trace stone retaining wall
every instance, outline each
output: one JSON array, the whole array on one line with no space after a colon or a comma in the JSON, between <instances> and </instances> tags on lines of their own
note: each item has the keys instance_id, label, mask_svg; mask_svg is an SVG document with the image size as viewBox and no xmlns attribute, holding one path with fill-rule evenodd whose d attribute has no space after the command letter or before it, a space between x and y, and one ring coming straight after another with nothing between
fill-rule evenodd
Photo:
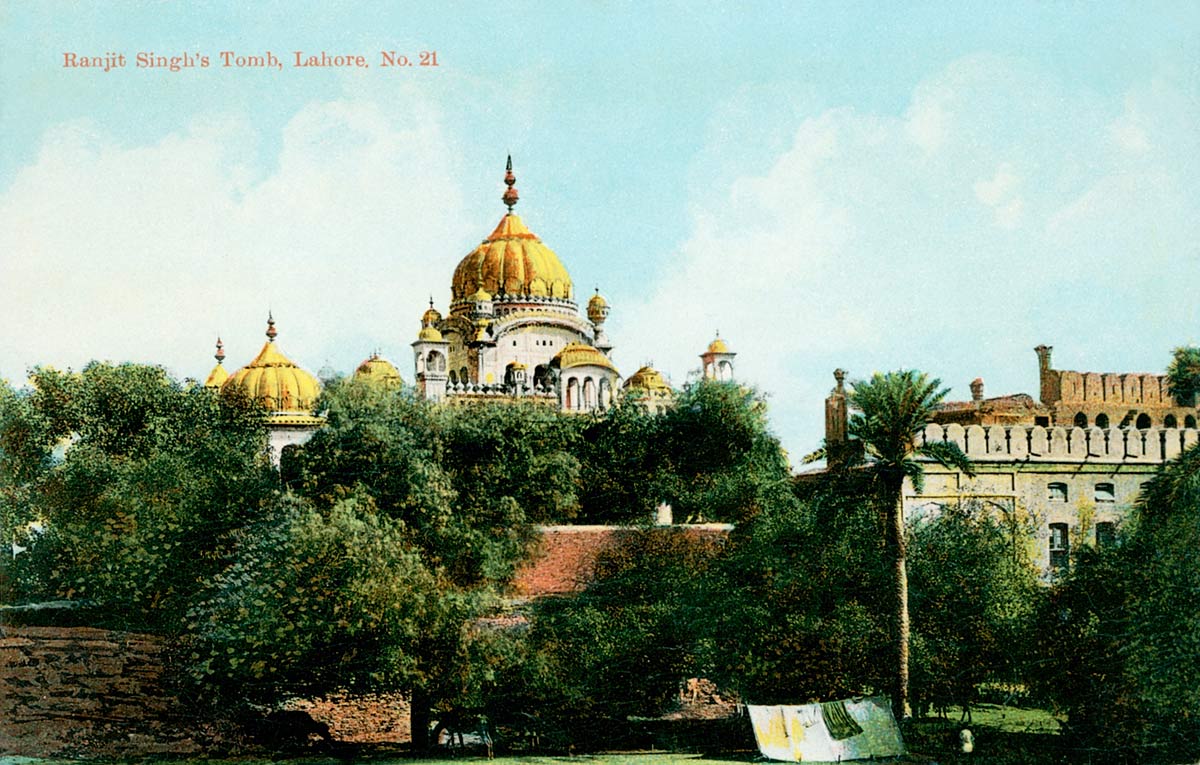
<instances>
[{"instance_id":1,"label":"stone retaining wall","mask_svg":"<svg viewBox=\"0 0 1200 765\"><path fill-rule=\"evenodd\" d=\"M110 757L199 753L199 748L174 698L162 686L164 643L151 636L86 628L29 627L0 627L0 754L48 757L105 755Z\"/></svg>"}]
</instances>

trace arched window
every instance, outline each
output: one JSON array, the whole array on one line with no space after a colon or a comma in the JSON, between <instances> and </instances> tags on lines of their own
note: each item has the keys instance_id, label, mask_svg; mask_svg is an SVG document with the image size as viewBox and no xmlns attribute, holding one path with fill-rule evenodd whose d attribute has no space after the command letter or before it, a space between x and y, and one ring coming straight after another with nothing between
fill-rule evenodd
<instances>
[{"instance_id":1,"label":"arched window","mask_svg":"<svg viewBox=\"0 0 1200 765\"><path fill-rule=\"evenodd\" d=\"M1115 488L1113 483L1096 483L1094 491L1094 498L1097 503L1111 503L1115 502Z\"/></svg>"},{"instance_id":2,"label":"arched window","mask_svg":"<svg viewBox=\"0 0 1200 765\"><path fill-rule=\"evenodd\" d=\"M1088 419L1087 415L1082 412L1078 412L1074 417L1074 423L1075 427L1084 428L1088 428Z\"/></svg>"},{"instance_id":3,"label":"arched window","mask_svg":"<svg viewBox=\"0 0 1200 765\"><path fill-rule=\"evenodd\" d=\"M1109 419L1107 414L1101 413L1096 416L1095 420L1095 424L1097 428L1105 429L1109 428Z\"/></svg>"},{"instance_id":4,"label":"arched window","mask_svg":"<svg viewBox=\"0 0 1200 765\"><path fill-rule=\"evenodd\" d=\"M1144 430L1150 428L1152 424L1150 416L1147 414L1143 413L1138 415L1136 422L1137 429Z\"/></svg>"},{"instance_id":5,"label":"arched window","mask_svg":"<svg viewBox=\"0 0 1200 765\"><path fill-rule=\"evenodd\" d=\"M449 374L449 382L451 386L457 384L457 374L452 370Z\"/></svg>"},{"instance_id":6,"label":"arched window","mask_svg":"<svg viewBox=\"0 0 1200 765\"><path fill-rule=\"evenodd\" d=\"M1176 428L1178 427L1176 415L1172 414L1167 414L1164 419L1164 428Z\"/></svg>"},{"instance_id":7,"label":"arched window","mask_svg":"<svg viewBox=\"0 0 1200 765\"><path fill-rule=\"evenodd\" d=\"M733 371L732 364L727 360L722 360L718 365L718 379L723 380L733 380Z\"/></svg>"},{"instance_id":8,"label":"arched window","mask_svg":"<svg viewBox=\"0 0 1200 765\"><path fill-rule=\"evenodd\" d=\"M1049 526L1050 533L1049 550L1050 566L1054 569L1066 569L1069 563L1069 529L1066 523L1054 523Z\"/></svg>"},{"instance_id":9,"label":"arched window","mask_svg":"<svg viewBox=\"0 0 1200 765\"><path fill-rule=\"evenodd\" d=\"M610 407L612 399L611 386L608 378L602 378L599 385L600 393L600 407L606 409Z\"/></svg>"},{"instance_id":10,"label":"arched window","mask_svg":"<svg viewBox=\"0 0 1200 765\"><path fill-rule=\"evenodd\" d=\"M596 409L596 387L593 378L589 377L585 379L583 386L583 408L590 411Z\"/></svg>"},{"instance_id":11,"label":"arched window","mask_svg":"<svg viewBox=\"0 0 1200 765\"><path fill-rule=\"evenodd\" d=\"M1068 489L1066 483L1056 482L1052 482L1047 485L1047 496L1049 501L1054 502L1066 502L1068 499Z\"/></svg>"},{"instance_id":12,"label":"arched window","mask_svg":"<svg viewBox=\"0 0 1200 765\"><path fill-rule=\"evenodd\" d=\"M1096 547L1106 547L1112 545L1115 540L1115 523L1107 521L1097 522L1095 530Z\"/></svg>"},{"instance_id":13,"label":"arched window","mask_svg":"<svg viewBox=\"0 0 1200 765\"><path fill-rule=\"evenodd\" d=\"M426 367L428 371L437 372L444 372L446 368L446 361L444 356L438 351L430 351L427 358Z\"/></svg>"},{"instance_id":14,"label":"arched window","mask_svg":"<svg viewBox=\"0 0 1200 765\"><path fill-rule=\"evenodd\" d=\"M1194 415L1187 415L1185 418L1185 428L1196 428L1196 419Z\"/></svg>"},{"instance_id":15,"label":"arched window","mask_svg":"<svg viewBox=\"0 0 1200 765\"><path fill-rule=\"evenodd\" d=\"M463 366L459 372L459 378L461 383L465 384L469 382L469 377L467 367Z\"/></svg>"},{"instance_id":16,"label":"arched window","mask_svg":"<svg viewBox=\"0 0 1200 765\"><path fill-rule=\"evenodd\" d=\"M566 391L565 408L569 410L578 408L579 402L578 379L573 377L567 381Z\"/></svg>"}]
</instances>

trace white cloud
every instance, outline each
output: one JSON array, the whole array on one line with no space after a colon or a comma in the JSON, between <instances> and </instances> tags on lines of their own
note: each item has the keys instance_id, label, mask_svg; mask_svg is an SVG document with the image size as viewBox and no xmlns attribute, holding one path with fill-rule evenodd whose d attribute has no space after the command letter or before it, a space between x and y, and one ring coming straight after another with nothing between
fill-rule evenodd
<instances>
[{"instance_id":1,"label":"white cloud","mask_svg":"<svg viewBox=\"0 0 1200 765\"><path fill-rule=\"evenodd\" d=\"M328 360L343 370L380 347L406 371L408 347L427 296L445 280L430 281L428 259L449 262L474 239L464 221L455 149L427 103L405 103L397 114L373 102L343 100L308 104L287 123L273 171L263 175L252 150L263 137L238 120L200 122L148 146L125 146L85 124L64 125L46 135L36 162L23 169L0 199L0 283L5 284L0 319L5 328L0 373L14 381L23 378L25 366L36 362L77 368L93 358L161 362L180 375L206 375L216 334L223 335L231 369L249 361L260 347L268 307L276 313L282 350L313 371Z\"/></svg>"}]
</instances>

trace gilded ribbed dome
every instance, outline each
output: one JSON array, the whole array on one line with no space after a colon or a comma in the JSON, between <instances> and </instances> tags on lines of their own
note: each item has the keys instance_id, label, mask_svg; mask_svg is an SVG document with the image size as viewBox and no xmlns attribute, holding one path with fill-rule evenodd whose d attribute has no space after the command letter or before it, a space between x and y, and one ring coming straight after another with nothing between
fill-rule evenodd
<instances>
[{"instance_id":1,"label":"gilded ribbed dome","mask_svg":"<svg viewBox=\"0 0 1200 765\"><path fill-rule=\"evenodd\" d=\"M418 332L418 339L422 341L433 342L443 342L443 337L440 331L435 326L425 326Z\"/></svg>"},{"instance_id":2,"label":"gilded ribbed dome","mask_svg":"<svg viewBox=\"0 0 1200 765\"><path fill-rule=\"evenodd\" d=\"M602 324L608 316L610 309L607 300L601 295L597 289L596 293L589 300L587 306L587 314L590 321L594 324Z\"/></svg>"},{"instance_id":3,"label":"gilded ribbed dome","mask_svg":"<svg viewBox=\"0 0 1200 765\"><path fill-rule=\"evenodd\" d=\"M397 368L390 362L383 358L377 353L373 353L370 357L362 362L355 371L354 379L381 385L387 387L398 386L402 385L402 378Z\"/></svg>"},{"instance_id":4,"label":"gilded ribbed dome","mask_svg":"<svg viewBox=\"0 0 1200 765\"><path fill-rule=\"evenodd\" d=\"M572 295L572 284L569 274L554 252L526 227L519 216L507 213L491 234L458 264L453 275L452 297L454 301L473 299L480 289L491 294L526 295L570 299Z\"/></svg>"},{"instance_id":5,"label":"gilded ribbed dome","mask_svg":"<svg viewBox=\"0 0 1200 765\"><path fill-rule=\"evenodd\" d=\"M554 252L544 245L511 210L519 201L509 156L504 181L507 187L501 199L509 211L488 237L459 263L455 270L452 282L452 301L481 300L480 294L546 297L570 300L573 292L569 274Z\"/></svg>"},{"instance_id":6,"label":"gilded ribbed dome","mask_svg":"<svg viewBox=\"0 0 1200 765\"><path fill-rule=\"evenodd\" d=\"M622 388L627 389L637 389L655 392L664 391L672 391L660 372L648 365L641 368L626 380Z\"/></svg>"},{"instance_id":7,"label":"gilded ribbed dome","mask_svg":"<svg viewBox=\"0 0 1200 765\"><path fill-rule=\"evenodd\" d=\"M274 342L276 332L273 319L269 319L267 332L268 340L254 360L234 373L222 386L222 390L239 389L274 413L286 413L310 415L315 408L320 389L320 383L313 375L302 369L280 352Z\"/></svg>"},{"instance_id":8,"label":"gilded ribbed dome","mask_svg":"<svg viewBox=\"0 0 1200 765\"><path fill-rule=\"evenodd\" d=\"M566 346L553 358L552 363L557 365L559 369L564 370L579 366L592 365L604 367L614 372L618 371L609 358L595 347L581 343L571 343Z\"/></svg>"},{"instance_id":9,"label":"gilded ribbed dome","mask_svg":"<svg viewBox=\"0 0 1200 765\"><path fill-rule=\"evenodd\" d=\"M431 299L429 308L424 313L421 319L422 325L426 327L433 326L441 322L443 317L433 306L432 299Z\"/></svg>"}]
</instances>

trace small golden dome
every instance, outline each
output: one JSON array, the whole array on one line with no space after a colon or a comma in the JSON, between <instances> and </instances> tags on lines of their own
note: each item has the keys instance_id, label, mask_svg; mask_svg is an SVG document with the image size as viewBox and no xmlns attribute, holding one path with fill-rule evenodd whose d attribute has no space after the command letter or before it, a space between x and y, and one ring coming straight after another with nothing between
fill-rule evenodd
<instances>
[{"instance_id":1,"label":"small golden dome","mask_svg":"<svg viewBox=\"0 0 1200 765\"><path fill-rule=\"evenodd\" d=\"M592 323L598 325L603 323L609 314L610 309L607 301L599 292L597 287L596 293L589 300L587 306L587 316Z\"/></svg>"},{"instance_id":2,"label":"small golden dome","mask_svg":"<svg viewBox=\"0 0 1200 765\"><path fill-rule=\"evenodd\" d=\"M485 302L493 300L493 296L481 286L478 290L469 297L469 300L473 302Z\"/></svg>"},{"instance_id":3,"label":"small golden dome","mask_svg":"<svg viewBox=\"0 0 1200 765\"><path fill-rule=\"evenodd\" d=\"M671 391L671 387L667 384L661 373L648 365L641 368L626 380L623 386L624 389L636 389L654 392Z\"/></svg>"},{"instance_id":4,"label":"small golden dome","mask_svg":"<svg viewBox=\"0 0 1200 765\"><path fill-rule=\"evenodd\" d=\"M709 353L729 353L729 348L725 341L718 336L718 337L711 342L707 349Z\"/></svg>"},{"instance_id":5,"label":"small golden dome","mask_svg":"<svg viewBox=\"0 0 1200 765\"><path fill-rule=\"evenodd\" d=\"M452 280L452 297L453 301L474 300L473 296L481 289L491 294L527 295L567 299L572 298L572 285L569 274L555 253L524 225L520 217L511 212L511 208L516 202L515 190L509 182L512 178L511 169L505 177L512 195L506 194L505 202L510 209L490 235L457 265Z\"/></svg>"},{"instance_id":6,"label":"small golden dome","mask_svg":"<svg viewBox=\"0 0 1200 765\"><path fill-rule=\"evenodd\" d=\"M225 357L222 340L218 336L216 344L216 353L213 355L217 363L208 376L204 384L206 388L220 389L229 376L222 364Z\"/></svg>"},{"instance_id":7,"label":"small golden dome","mask_svg":"<svg viewBox=\"0 0 1200 765\"><path fill-rule=\"evenodd\" d=\"M419 331L418 338L419 340L429 342L443 342L443 337L439 330L433 326L425 326Z\"/></svg>"},{"instance_id":8,"label":"small golden dome","mask_svg":"<svg viewBox=\"0 0 1200 765\"><path fill-rule=\"evenodd\" d=\"M559 369L564 370L574 367L589 365L599 366L615 372L619 372L609 358L593 346L580 343L570 343L561 350L552 360L552 364L557 365Z\"/></svg>"},{"instance_id":9,"label":"small golden dome","mask_svg":"<svg viewBox=\"0 0 1200 765\"><path fill-rule=\"evenodd\" d=\"M428 327L433 326L441 322L443 317L434 307L432 298L431 297L429 307L423 314L421 320L423 326Z\"/></svg>"},{"instance_id":10,"label":"small golden dome","mask_svg":"<svg viewBox=\"0 0 1200 765\"><path fill-rule=\"evenodd\" d=\"M239 389L274 413L312 414L320 391L320 384L314 376L296 365L276 348L274 341L276 334L273 318L268 320L268 341L254 360L230 376L222 386L222 390Z\"/></svg>"},{"instance_id":11,"label":"small golden dome","mask_svg":"<svg viewBox=\"0 0 1200 765\"><path fill-rule=\"evenodd\" d=\"M211 371L205 381L204 386L207 388L220 389L229 378L229 374L222 364L218 363Z\"/></svg>"},{"instance_id":12,"label":"small golden dome","mask_svg":"<svg viewBox=\"0 0 1200 765\"><path fill-rule=\"evenodd\" d=\"M402 378L397 368L377 353L373 354L358 366L354 374L355 379L389 387L402 385Z\"/></svg>"}]
</instances>

